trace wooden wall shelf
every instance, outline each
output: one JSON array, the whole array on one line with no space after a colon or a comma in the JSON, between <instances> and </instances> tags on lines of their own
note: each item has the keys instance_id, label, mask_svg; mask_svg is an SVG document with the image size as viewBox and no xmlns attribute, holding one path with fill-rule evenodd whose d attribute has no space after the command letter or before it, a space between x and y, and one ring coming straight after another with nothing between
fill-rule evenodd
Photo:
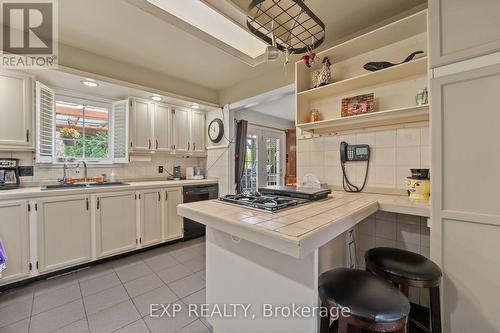
<instances>
[{"instance_id":1,"label":"wooden wall shelf","mask_svg":"<svg viewBox=\"0 0 500 333\"><path fill-rule=\"evenodd\" d=\"M427 57L422 57L404 64L398 65L374 72L370 72L351 78L333 83L320 87L297 93L298 98L307 100L324 98L342 94L343 93L360 89L391 81L395 81L417 75L422 74L426 74L428 69L427 61Z\"/></svg>"},{"instance_id":2,"label":"wooden wall shelf","mask_svg":"<svg viewBox=\"0 0 500 333\"><path fill-rule=\"evenodd\" d=\"M379 126L384 126L416 122L429 120L429 105L423 105L421 106L414 106L376 112L341 118L331 119L307 123L299 124L296 126L304 131L311 132L319 131L324 132L336 132L357 129L361 129Z\"/></svg>"}]
</instances>

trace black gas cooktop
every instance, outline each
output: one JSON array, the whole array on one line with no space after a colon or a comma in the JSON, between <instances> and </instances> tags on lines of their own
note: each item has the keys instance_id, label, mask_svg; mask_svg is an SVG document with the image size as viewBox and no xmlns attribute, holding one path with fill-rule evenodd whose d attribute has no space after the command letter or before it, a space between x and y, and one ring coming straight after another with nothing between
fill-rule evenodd
<instances>
[{"instance_id":1,"label":"black gas cooktop","mask_svg":"<svg viewBox=\"0 0 500 333\"><path fill-rule=\"evenodd\" d=\"M330 190L302 188L280 187L270 187L266 188L260 188L258 192L253 192L241 194L229 195L219 198L220 201L253 208L274 212L279 210L313 201L327 198Z\"/></svg>"}]
</instances>

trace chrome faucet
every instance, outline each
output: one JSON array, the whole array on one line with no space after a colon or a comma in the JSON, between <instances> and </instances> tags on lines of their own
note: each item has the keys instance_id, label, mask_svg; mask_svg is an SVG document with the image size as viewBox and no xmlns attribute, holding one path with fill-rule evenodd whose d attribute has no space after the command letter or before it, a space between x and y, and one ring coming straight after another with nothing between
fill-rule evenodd
<instances>
[{"instance_id":1,"label":"chrome faucet","mask_svg":"<svg viewBox=\"0 0 500 333\"><path fill-rule=\"evenodd\" d=\"M83 164L84 168L84 182L87 182L88 175L87 168L87 164L84 160L80 161L76 164L75 169L76 167L76 173L79 173L79 168L80 164Z\"/></svg>"},{"instance_id":2,"label":"chrome faucet","mask_svg":"<svg viewBox=\"0 0 500 333\"><path fill-rule=\"evenodd\" d=\"M58 182L62 184L66 184L67 182L67 172L68 166L66 162L64 162L63 167L63 177L58 179Z\"/></svg>"}]
</instances>

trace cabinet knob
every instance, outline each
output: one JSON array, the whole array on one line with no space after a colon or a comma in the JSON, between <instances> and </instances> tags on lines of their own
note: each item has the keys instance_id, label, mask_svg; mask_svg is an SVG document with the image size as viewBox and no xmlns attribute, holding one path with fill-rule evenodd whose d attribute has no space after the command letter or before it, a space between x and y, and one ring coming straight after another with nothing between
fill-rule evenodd
<instances>
[{"instance_id":1,"label":"cabinet knob","mask_svg":"<svg viewBox=\"0 0 500 333\"><path fill-rule=\"evenodd\" d=\"M158 140L154 140L156 141L156 150L158 150L159 146Z\"/></svg>"}]
</instances>

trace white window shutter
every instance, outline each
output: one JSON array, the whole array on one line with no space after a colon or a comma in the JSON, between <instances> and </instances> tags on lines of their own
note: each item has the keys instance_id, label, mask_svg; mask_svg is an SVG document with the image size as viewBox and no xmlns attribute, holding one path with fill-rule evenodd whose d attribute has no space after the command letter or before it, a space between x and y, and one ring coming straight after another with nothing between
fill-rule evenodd
<instances>
[{"instance_id":1,"label":"white window shutter","mask_svg":"<svg viewBox=\"0 0 500 333\"><path fill-rule=\"evenodd\" d=\"M55 119L55 94L54 90L37 81L36 84L36 106L37 128L36 160L37 163L52 163L55 153L55 126L56 128Z\"/></svg>"},{"instance_id":2,"label":"white window shutter","mask_svg":"<svg viewBox=\"0 0 500 333\"><path fill-rule=\"evenodd\" d=\"M129 100L123 100L121 101L113 102L112 107L112 117L113 139L113 157L114 163L128 163L129 161L128 149L129 135L128 131L129 127Z\"/></svg>"}]
</instances>

